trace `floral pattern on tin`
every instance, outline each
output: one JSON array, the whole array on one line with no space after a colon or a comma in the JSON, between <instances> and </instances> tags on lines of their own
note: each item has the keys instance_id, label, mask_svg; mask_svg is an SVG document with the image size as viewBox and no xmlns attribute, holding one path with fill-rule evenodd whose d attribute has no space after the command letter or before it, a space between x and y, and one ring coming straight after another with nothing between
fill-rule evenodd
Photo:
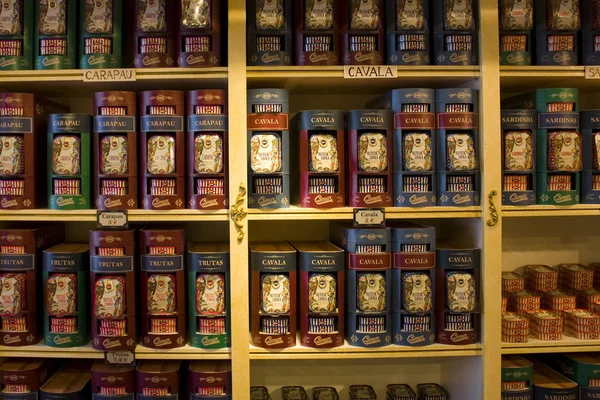
<instances>
[{"instance_id":1,"label":"floral pattern on tin","mask_svg":"<svg viewBox=\"0 0 600 400\"><path fill-rule=\"evenodd\" d=\"M75 175L79 174L80 168L80 140L78 136L64 135L59 135L54 137L53 142L53 152L52 165L54 174L59 175Z\"/></svg>"},{"instance_id":2,"label":"floral pattern on tin","mask_svg":"<svg viewBox=\"0 0 600 400\"><path fill-rule=\"evenodd\" d=\"M593 168L597 170L600 169L600 132L595 132L593 135Z\"/></svg>"},{"instance_id":3,"label":"floral pattern on tin","mask_svg":"<svg viewBox=\"0 0 600 400\"><path fill-rule=\"evenodd\" d=\"M287 314L290 310L290 285L288 276L282 275L265 274L261 279L261 308L264 313L277 315L280 314Z\"/></svg>"},{"instance_id":4,"label":"floral pattern on tin","mask_svg":"<svg viewBox=\"0 0 600 400\"><path fill-rule=\"evenodd\" d=\"M1 147L0 152L0 175L15 175L22 174L24 169L23 149L24 144L22 136L0 136L0 143Z\"/></svg>"},{"instance_id":5,"label":"floral pattern on tin","mask_svg":"<svg viewBox=\"0 0 600 400\"><path fill-rule=\"evenodd\" d=\"M404 164L406 171L430 171L432 167L431 139L429 134L423 133L409 133L404 136L403 150Z\"/></svg>"},{"instance_id":6,"label":"floral pattern on tin","mask_svg":"<svg viewBox=\"0 0 600 400\"><path fill-rule=\"evenodd\" d=\"M593 3L592 14L593 12L592 19L593 30L596 31L600 30L600 0L592 0Z\"/></svg>"},{"instance_id":7,"label":"floral pattern on tin","mask_svg":"<svg viewBox=\"0 0 600 400\"><path fill-rule=\"evenodd\" d=\"M533 156L532 135L530 131L512 131L505 134L505 166L506 170L515 171L529 171L533 169Z\"/></svg>"},{"instance_id":8,"label":"floral pattern on tin","mask_svg":"<svg viewBox=\"0 0 600 400\"><path fill-rule=\"evenodd\" d=\"M424 19L423 0L396 0L396 27L400 30L414 30L423 29L424 25Z\"/></svg>"},{"instance_id":9,"label":"floral pattern on tin","mask_svg":"<svg viewBox=\"0 0 600 400\"><path fill-rule=\"evenodd\" d=\"M257 0L256 5L256 28L259 30L279 30L283 29L285 21L283 0Z\"/></svg>"},{"instance_id":10,"label":"floral pattern on tin","mask_svg":"<svg viewBox=\"0 0 600 400\"><path fill-rule=\"evenodd\" d=\"M469 273L449 272L446 276L447 302L448 308L451 312L470 312L474 311L476 303L475 288L475 283L473 275Z\"/></svg>"},{"instance_id":11,"label":"floral pattern on tin","mask_svg":"<svg viewBox=\"0 0 600 400\"><path fill-rule=\"evenodd\" d=\"M126 174L128 169L128 144L126 136L106 136L101 139L101 148L100 169L102 174Z\"/></svg>"},{"instance_id":12,"label":"floral pattern on tin","mask_svg":"<svg viewBox=\"0 0 600 400\"><path fill-rule=\"evenodd\" d=\"M154 174L169 174L175 172L175 141L173 137L166 135L154 135L149 138L147 144L147 158L148 172Z\"/></svg>"},{"instance_id":13,"label":"floral pattern on tin","mask_svg":"<svg viewBox=\"0 0 600 400\"><path fill-rule=\"evenodd\" d=\"M337 140L334 135L322 134L313 134L310 139L310 168L312 172L337 172L339 168L339 163L337 151Z\"/></svg>"},{"instance_id":14,"label":"floral pattern on tin","mask_svg":"<svg viewBox=\"0 0 600 400\"><path fill-rule=\"evenodd\" d=\"M359 152L358 157L359 170L371 172L379 172L387 170L387 139L385 135L380 133L362 133L359 138L358 148Z\"/></svg>"},{"instance_id":15,"label":"floral pattern on tin","mask_svg":"<svg viewBox=\"0 0 600 400\"><path fill-rule=\"evenodd\" d=\"M118 319L122 317L125 311L125 279L121 276L103 276L95 282L94 305L94 314L96 318L107 319Z\"/></svg>"},{"instance_id":16,"label":"floral pattern on tin","mask_svg":"<svg viewBox=\"0 0 600 400\"><path fill-rule=\"evenodd\" d=\"M581 169L581 138L578 132L570 131L557 131L548 133L548 169L559 171L576 171Z\"/></svg>"},{"instance_id":17,"label":"floral pattern on tin","mask_svg":"<svg viewBox=\"0 0 600 400\"><path fill-rule=\"evenodd\" d=\"M533 0L502 0L501 4L500 15L502 28L507 31L516 30L531 30L533 27Z\"/></svg>"},{"instance_id":18,"label":"floral pattern on tin","mask_svg":"<svg viewBox=\"0 0 600 400\"><path fill-rule=\"evenodd\" d=\"M26 275L22 273L5 273L0 275L0 316L18 316L22 313L26 306Z\"/></svg>"},{"instance_id":19,"label":"floral pattern on tin","mask_svg":"<svg viewBox=\"0 0 600 400\"><path fill-rule=\"evenodd\" d=\"M196 295L197 313L204 315L211 315L224 313L225 307L225 280L223 275L217 274L200 274L196 280Z\"/></svg>"},{"instance_id":20,"label":"floral pattern on tin","mask_svg":"<svg viewBox=\"0 0 600 400\"><path fill-rule=\"evenodd\" d=\"M580 14L579 0L547 0L547 11L546 26L549 31L566 31L579 30L581 25Z\"/></svg>"},{"instance_id":21,"label":"floral pattern on tin","mask_svg":"<svg viewBox=\"0 0 600 400\"><path fill-rule=\"evenodd\" d=\"M411 313L426 313L431 311L432 301L431 280L428 274L421 273L405 273L402 278L402 289L404 309Z\"/></svg>"},{"instance_id":22,"label":"floral pattern on tin","mask_svg":"<svg viewBox=\"0 0 600 400\"><path fill-rule=\"evenodd\" d=\"M22 0L2 0L0 14L0 35L18 35L22 34L22 15L23 9Z\"/></svg>"},{"instance_id":23,"label":"floral pattern on tin","mask_svg":"<svg viewBox=\"0 0 600 400\"><path fill-rule=\"evenodd\" d=\"M251 167L254 172L261 173L270 173L279 172L281 168L281 138L276 134L274 133L254 134L251 139Z\"/></svg>"},{"instance_id":24,"label":"floral pattern on tin","mask_svg":"<svg viewBox=\"0 0 600 400\"><path fill-rule=\"evenodd\" d=\"M166 0L138 0L138 8L139 12L137 20L137 25L138 29L144 32L162 32L166 31L166 21L165 6Z\"/></svg>"},{"instance_id":25,"label":"floral pattern on tin","mask_svg":"<svg viewBox=\"0 0 600 400\"><path fill-rule=\"evenodd\" d=\"M217 134L197 134L194 143L194 165L196 173L220 173L223 168L223 146L221 136Z\"/></svg>"},{"instance_id":26,"label":"floral pattern on tin","mask_svg":"<svg viewBox=\"0 0 600 400\"><path fill-rule=\"evenodd\" d=\"M378 2L377 0L350 0L351 18L350 24L352 30L371 30L378 29L380 24L380 12Z\"/></svg>"},{"instance_id":27,"label":"floral pattern on tin","mask_svg":"<svg viewBox=\"0 0 600 400\"><path fill-rule=\"evenodd\" d=\"M66 0L39 0L39 12L38 19L39 33L45 35L59 35L66 34Z\"/></svg>"},{"instance_id":28,"label":"floral pattern on tin","mask_svg":"<svg viewBox=\"0 0 600 400\"><path fill-rule=\"evenodd\" d=\"M54 274L48 278L46 285L47 310L48 314L58 316L75 314L77 310L77 276L74 274Z\"/></svg>"},{"instance_id":29,"label":"floral pattern on tin","mask_svg":"<svg viewBox=\"0 0 600 400\"><path fill-rule=\"evenodd\" d=\"M454 134L448 134L446 138L447 152L447 166L450 171L462 171L473 170L477 167L473 137L469 134L460 134L456 133Z\"/></svg>"},{"instance_id":30,"label":"floral pattern on tin","mask_svg":"<svg viewBox=\"0 0 600 400\"><path fill-rule=\"evenodd\" d=\"M85 5L85 15L84 26L87 33L111 33L113 29L113 0L86 0Z\"/></svg>"},{"instance_id":31,"label":"floral pattern on tin","mask_svg":"<svg viewBox=\"0 0 600 400\"><path fill-rule=\"evenodd\" d=\"M309 275L308 286L308 298L309 302L308 307L310 312L319 313L333 313L337 308L337 281L334 275L330 274L317 273L313 273Z\"/></svg>"},{"instance_id":32,"label":"floral pattern on tin","mask_svg":"<svg viewBox=\"0 0 600 400\"><path fill-rule=\"evenodd\" d=\"M357 290L357 302L359 310L365 312L380 312L386 310L386 280L384 275L379 273L362 273L358 275Z\"/></svg>"},{"instance_id":33,"label":"floral pattern on tin","mask_svg":"<svg viewBox=\"0 0 600 400\"><path fill-rule=\"evenodd\" d=\"M333 26L333 0L305 0L305 24L307 29L322 30L331 29Z\"/></svg>"},{"instance_id":34,"label":"floral pattern on tin","mask_svg":"<svg viewBox=\"0 0 600 400\"><path fill-rule=\"evenodd\" d=\"M181 0L182 4L182 13L181 26L187 28L206 28L210 26L211 16L211 0Z\"/></svg>"},{"instance_id":35,"label":"floral pattern on tin","mask_svg":"<svg viewBox=\"0 0 600 400\"><path fill-rule=\"evenodd\" d=\"M176 293L175 276L171 274L153 274L148 277L147 284L147 290L148 296L147 300L148 306L148 312L153 315L161 315L174 313L176 309Z\"/></svg>"},{"instance_id":36,"label":"floral pattern on tin","mask_svg":"<svg viewBox=\"0 0 600 400\"><path fill-rule=\"evenodd\" d=\"M463 30L472 29L474 24L473 15L473 7L472 0L443 0L443 16L445 29L450 30Z\"/></svg>"}]
</instances>

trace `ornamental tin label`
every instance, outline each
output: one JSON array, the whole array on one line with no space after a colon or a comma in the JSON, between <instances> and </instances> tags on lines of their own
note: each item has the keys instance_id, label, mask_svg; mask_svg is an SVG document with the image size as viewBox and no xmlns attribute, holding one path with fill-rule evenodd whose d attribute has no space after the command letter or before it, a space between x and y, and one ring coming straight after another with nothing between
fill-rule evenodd
<instances>
[{"instance_id":1,"label":"ornamental tin label","mask_svg":"<svg viewBox=\"0 0 600 400\"><path fill-rule=\"evenodd\" d=\"M276 134L274 133L254 134L251 139L251 167L254 172L263 173L270 173L279 172L281 168L281 138Z\"/></svg>"},{"instance_id":2,"label":"ornamental tin label","mask_svg":"<svg viewBox=\"0 0 600 400\"><path fill-rule=\"evenodd\" d=\"M380 12L378 4L378 0L350 0L351 16L350 26L352 30L371 30L378 29L380 24Z\"/></svg>"},{"instance_id":3,"label":"ornamental tin label","mask_svg":"<svg viewBox=\"0 0 600 400\"><path fill-rule=\"evenodd\" d=\"M284 13L284 0L257 0L256 5L256 28L259 30L281 30L283 27L285 22Z\"/></svg>"},{"instance_id":4,"label":"ornamental tin label","mask_svg":"<svg viewBox=\"0 0 600 400\"><path fill-rule=\"evenodd\" d=\"M112 33L113 27L112 28L113 20L113 0L86 0L85 5L85 11L86 9L84 26L87 33Z\"/></svg>"},{"instance_id":5,"label":"ornamental tin label","mask_svg":"<svg viewBox=\"0 0 600 400\"><path fill-rule=\"evenodd\" d=\"M166 21L165 6L166 0L137 0L139 12L137 22L138 29L144 32L162 32L166 31Z\"/></svg>"},{"instance_id":6,"label":"ornamental tin label","mask_svg":"<svg viewBox=\"0 0 600 400\"><path fill-rule=\"evenodd\" d=\"M23 11L22 0L4 0L2 3L2 8L0 11L0 35L20 35L22 32L22 13Z\"/></svg>"},{"instance_id":7,"label":"ornamental tin label","mask_svg":"<svg viewBox=\"0 0 600 400\"><path fill-rule=\"evenodd\" d=\"M309 302L308 307L310 312L319 313L317 312L326 313L336 312L337 307L337 282L335 276L331 274L317 273L313 273L309 275L308 286L309 291L308 298Z\"/></svg>"},{"instance_id":8,"label":"ornamental tin label","mask_svg":"<svg viewBox=\"0 0 600 400\"><path fill-rule=\"evenodd\" d=\"M364 312L367 311L371 311L380 312L386 310L386 280L384 275L380 273L363 273L358 274L357 289L357 301L359 310Z\"/></svg>"},{"instance_id":9,"label":"ornamental tin label","mask_svg":"<svg viewBox=\"0 0 600 400\"><path fill-rule=\"evenodd\" d=\"M426 313L431 311L432 301L431 280L428 274L420 273L405 273L402 278L402 288L404 308L407 312L414 313L421 312Z\"/></svg>"},{"instance_id":10,"label":"ornamental tin label","mask_svg":"<svg viewBox=\"0 0 600 400\"><path fill-rule=\"evenodd\" d=\"M533 169L533 158L532 135L530 131L510 131L505 134L505 169L511 171L529 171Z\"/></svg>"},{"instance_id":11,"label":"ornamental tin label","mask_svg":"<svg viewBox=\"0 0 600 400\"><path fill-rule=\"evenodd\" d=\"M220 135L216 134L197 134L194 143L194 161L195 171L198 173L220 173L223 168L223 143Z\"/></svg>"},{"instance_id":12,"label":"ornamental tin label","mask_svg":"<svg viewBox=\"0 0 600 400\"><path fill-rule=\"evenodd\" d=\"M548 169L562 171L576 171L581 169L581 150L580 146L581 142L581 138L578 132L570 131L557 131L548 133Z\"/></svg>"},{"instance_id":13,"label":"ornamental tin label","mask_svg":"<svg viewBox=\"0 0 600 400\"><path fill-rule=\"evenodd\" d=\"M182 4L182 13L181 26L187 28L206 28L210 26L211 18L211 0L181 0Z\"/></svg>"},{"instance_id":14,"label":"ornamental tin label","mask_svg":"<svg viewBox=\"0 0 600 400\"><path fill-rule=\"evenodd\" d=\"M419 30L424 28L424 19L423 0L396 0L396 25L398 30Z\"/></svg>"},{"instance_id":15,"label":"ornamental tin label","mask_svg":"<svg viewBox=\"0 0 600 400\"><path fill-rule=\"evenodd\" d=\"M336 136L327 134L313 134L310 138L310 168L312 172L337 172L339 168L339 164L337 152L337 141Z\"/></svg>"},{"instance_id":16,"label":"ornamental tin label","mask_svg":"<svg viewBox=\"0 0 600 400\"><path fill-rule=\"evenodd\" d=\"M290 287L288 275L284 275L264 274L261 279L261 307L264 312L268 314L284 314L290 312Z\"/></svg>"},{"instance_id":17,"label":"ornamental tin label","mask_svg":"<svg viewBox=\"0 0 600 400\"><path fill-rule=\"evenodd\" d=\"M96 318L107 319L117 319L123 316L125 309L125 279L121 276L103 276L97 280L95 284L94 303L94 314Z\"/></svg>"},{"instance_id":18,"label":"ornamental tin label","mask_svg":"<svg viewBox=\"0 0 600 400\"><path fill-rule=\"evenodd\" d=\"M467 30L472 29L474 25L472 0L443 0L443 16L445 29L450 30Z\"/></svg>"},{"instance_id":19,"label":"ornamental tin label","mask_svg":"<svg viewBox=\"0 0 600 400\"><path fill-rule=\"evenodd\" d=\"M57 135L53 140L53 154L52 165L54 174L61 175L75 175L79 174L80 168L80 140L78 136L62 135Z\"/></svg>"},{"instance_id":20,"label":"ornamental tin label","mask_svg":"<svg viewBox=\"0 0 600 400\"><path fill-rule=\"evenodd\" d=\"M0 275L0 316L18 316L26 306L26 295L25 291L26 285L26 274L22 273L6 273Z\"/></svg>"},{"instance_id":21,"label":"ornamental tin label","mask_svg":"<svg viewBox=\"0 0 600 400\"><path fill-rule=\"evenodd\" d=\"M217 274L200 274L196 280L196 294L197 312L202 315L220 314L224 312L225 308L225 280L223 275Z\"/></svg>"},{"instance_id":22,"label":"ornamental tin label","mask_svg":"<svg viewBox=\"0 0 600 400\"><path fill-rule=\"evenodd\" d=\"M305 24L307 29L320 30L325 30L333 28L333 0L304 0L305 6Z\"/></svg>"},{"instance_id":23,"label":"ornamental tin label","mask_svg":"<svg viewBox=\"0 0 600 400\"><path fill-rule=\"evenodd\" d=\"M476 168L476 160L473 137L469 134L460 134L456 133L446 135L447 157L447 166L450 171L472 170Z\"/></svg>"},{"instance_id":24,"label":"ornamental tin label","mask_svg":"<svg viewBox=\"0 0 600 400\"><path fill-rule=\"evenodd\" d=\"M409 133L404 135L403 144L403 152L405 169L408 171L430 171L432 167L431 138L429 134L425 133Z\"/></svg>"},{"instance_id":25,"label":"ornamental tin label","mask_svg":"<svg viewBox=\"0 0 600 400\"><path fill-rule=\"evenodd\" d=\"M39 28L39 33L43 35L61 35L66 34L66 4L67 0L39 0L39 16L38 14L39 22L38 24Z\"/></svg>"},{"instance_id":26,"label":"ornamental tin label","mask_svg":"<svg viewBox=\"0 0 600 400\"><path fill-rule=\"evenodd\" d=\"M547 29L551 31L565 31L580 30L580 19L579 0L549 0L547 3L547 16L546 21Z\"/></svg>"},{"instance_id":27,"label":"ornamental tin label","mask_svg":"<svg viewBox=\"0 0 600 400\"><path fill-rule=\"evenodd\" d=\"M77 303L76 299L77 289L77 276L74 274L54 274L48 278L46 285L47 307L48 314L53 315L71 315L77 312Z\"/></svg>"},{"instance_id":28,"label":"ornamental tin label","mask_svg":"<svg viewBox=\"0 0 600 400\"><path fill-rule=\"evenodd\" d=\"M154 174L172 174L175 170L175 140L172 136L166 135L154 135L149 138L147 144L147 158L148 172Z\"/></svg>"},{"instance_id":29,"label":"ornamental tin label","mask_svg":"<svg viewBox=\"0 0 600 400\"><path fill-rule=\"evenodd\" d=\"M155 274L149 276L147 281L148 305L148 312L155 315L158 314L166 314L174 312L176 309L176 287L175 276L171 274Z\"/></svg>"},{"instance_id":30,"label":"ornamental tin label","mask_svg":"<svg viewBox=\"0 0 600 400\"><path fill-rule=\"evenodd\" d=\"M476 301L475 294L475 284L474 277L469 273L450 272L446 275L447 297L447 302L449 310L453 312L472 312L475 308Z\"/></svg>"},{"instance_id":31,"label":"ornamental tin label","mask_svg":"<svg viewBox=\"0 0 600 400\"><path fill-rule=\"evenodd\" d=\"M364 133L360 135L358 144L359 148L358 161L359 167L362 171L375 172L385 171L387 168L387 140L386 135L379 133Z\"/></svg>"},{"instance_id":32,"label":"ornamental tin label","mask_svg":"<svg viewBox=\"0 0 600 400\"><path fill-rule=\"evenodd\" d=\"M104 174L126 174L128 167L128 142L126 136L104 136L101 140L100 171Z\"/></svg>"},{"instance_id":33,"label":"ornamental tin label","mask_svg":"<svg viewBox=\"0 0 600 400\"><path fill-rule=\"evenodd\" d=\"M501 5L500 13L502 29L507 30L531 30L533 27L533 0L502 0Z\"/></svg>"},{"instance_id":34,"label":"ornamental tin label","mask_svg":"<svg viewBox=\"0 0 600 400\"><path fill-rule=\"evenodd\" d=\"M19 136L0 136L0 175L15 175L22 174L24 169L23 150L23 137Z\"/></svg>"}]
</instances>

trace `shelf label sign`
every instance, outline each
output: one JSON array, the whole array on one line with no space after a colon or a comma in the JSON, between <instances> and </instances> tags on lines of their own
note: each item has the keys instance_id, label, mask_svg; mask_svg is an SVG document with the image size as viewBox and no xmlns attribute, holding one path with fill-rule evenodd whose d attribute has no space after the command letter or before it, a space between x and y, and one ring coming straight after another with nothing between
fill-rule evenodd
<instances>
[{"instance_id":1,"label":"shelf label sign","mask_svg":"<svg viewBox=\"0 0 600 400\"><path fill-rule=\"evenodd\" d=\"M83 77L83 82L115 82L132 81L136 81L136 70L133 68L124 68L120 69L93 69L84 70Z\"/></svg>"},{"instance_id":2,"label":"shelf label sign","mask_svg":"<svg viewBox=\"0 0 600 400\"><path fill-rule=\"evenodd\" d=\"M105 360L106 364L117 365L124 365L122 364L129 365L135 363L135 357L133 351L106 351L105 354Z\"/></svg>"},{"instance_id":3,"label":"shelf label sign","mask_svg":"<svg viewBox=\"0 0 600 400\"><path fill-rule=\"evenodd\" d=\"M127 210L123 210L105 211L97 210L97 222L99 228L110 228L114 229L127 228L128 226L128 214Z\"/></svg>"},{"instance_id":4,"label":"shelf label sign","mask_svg":"<svg viewBox=\"0 0 600 400\"><path fill-rule=\"evenodd\" d=\"M385 215L385 208L354 208L353 213L353 227L385 227L386 222Z\"/></svg>"},{"instance_id":5,"label":"shelf label sign","mask_svg":"<svg viewBox=\"0 0 600 400\"><path fill-rule=\"evenodd\" d=\"M344 79L378 79L397 78L397 66L380 66L374 65L370 66L348 65L344 65Z\"/></svg>"},{"instance_id":6,"label":"shelf label sign","mask_svg":"<svg viewBox=\"0 0 600 400\"><path fill-rule=\"evenodd\" d=\"M586 66L585 69L585 79L600 79L600 67L596 66Z\"/></svg>"}]
</instances>

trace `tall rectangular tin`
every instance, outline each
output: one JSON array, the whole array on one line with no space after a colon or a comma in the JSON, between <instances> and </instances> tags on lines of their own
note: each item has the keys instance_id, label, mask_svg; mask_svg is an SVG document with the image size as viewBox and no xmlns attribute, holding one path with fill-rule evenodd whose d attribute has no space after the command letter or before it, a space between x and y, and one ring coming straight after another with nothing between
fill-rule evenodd
<instances>
[{"instance_id":1,"label":"tall rectangular tin","mask_svg":"<svg viewBox=\"0 0 600 400\"><path fill-rule=\"evenodd\" d=\"M223 16L227 16L227 2L216 0L205 0L204 2L178 1L177 10L178 14L177 51L177 66L182 67L217 67L222 65L223 51L227 42L226 37L221 27L223 20Z\"/></svg>"},{"instance_id":2,"label":"tall rectangular tin","mask_svg":"<svg viewBox=\"0 0 600 400\"><path fill-rule=\"evenodd\" d=\"M385 63L385 46L384 39L385 33L384 4L384 0L347 0L340 3L340 21L341 51L342 63L345 65L380 65Z\"/></svg>"},{"instance_id":3,"label":"tall rectangular tin","mask_svg":"<svg viewBox=\"0 0 600 400\"><path fill-rule=\"evenodd\" d=\"M102 1L94 0L87 0L80 2L79 11L79 67L83 69L114 68L122 68L122 49L124 36L122 32L123 20L123 13L124 9L122 0L106 0Z\"/></svg>"},{"instance_id":4,"label":"tall rectangular tin","mask_svg":"<svg viewBox=\"0 0 600 400\"><path fill-rule=\"evenodd\" d=\"M247 44L247 65L252 66L279 66L292 65L293 61L293 23L292 14L293 4L292 0L247 0L247 32L246 36Z\"/></svg>"},{"instance_id":5,"label":"tall rectangular tin","mask_svg":"<svg viewBox=\"0 0 600 400\"><path fill-rule=\"evenodd\" d=\"M433 24L433 58L436 65L478 65L478 20L479 0L473 0L452 1L446 0L433 0L432 4Z\"/></svg>"},{"instance_id":6,"label":"tall rectangular tin","mask_svg":"<svg viewBox=\"0 0 600 400\"><path fill-rule=\"evenodd\" d=\"M34 17L35 25L34 48L34 69L39 70L72 69L77 68L77 10L78 0L39 0L35 2L35 12Z\"/></svg>"},{"instance_id":7,"label":"tall rectangular tin","mask_svg":"<svg viewBox=\"0 0 600 400\"><path fill-rule=\"evenodd\" d=\"M431 52L430 45L431 29L430 0L418 0L414 1L398 0L385 0L386 12L386 31L387 63L391 65L427 65L431 64Z\"/></svg>"},{"instance_id":8,"label":"tall rectangular tin","mask_svg":"<svg viewBox=\"0 0 600 400\"><path fill-rule=\"evenodd\" d=\"M536 65L558 65L567 66L578 65L579 61L580 45L579 41L581 31L580 0L567 0L561 1L535 0L535 25L536 47ZM549 15L553 16L552 20L548 20Z\"/></svg>"},{"instance_id":9,"label":"tall rectangular tin","mask_svg":"<svg viewBox=\"0 0 600 400\"><path fill-rule=\"evenodd\" d=\"M34 30L35 0L17 0L8 3L5 13L12 11L16 17L5 20L0 29L0 39L8 44L8 48L3 48L0 52L3 61L0 65L0 71L19 70L29 70L34 69L33 58L33 44L35 34Z\"/></svg>"},{"instance_id":10,"label":"tall rectangular tin","mask_svg":"<svg viewBox=\"0 0 600 400\"><path fill-rule=\"evenodd\" d=\"M581 202L584 204L600 204L600 145L600 110L588 110L580 112L582 155L581 190Z\"/></svg>"},{"instance_id":11,"label":"tall rectangular tin","mask_svg":"<svg viewBox=\"0 0 600 400\"><path fill-rule=\"evenodd\" d=\"M500 61L500 65L515 66L531 65L534 45L533 38L534 7L533 6L534 0L499 0Z\"/></svg>"},{"instance_id":12,"label":"tall rectangular tin","mask_svg":"<svg viewBox=\"0 0 600 400\"><path fill-rule=\"evenodd\" d=\"M339 33L340 25L339 13L340 3L338 0L301 0L294 1L295 7L295 65L302 65L310 66L323 65L336 65L340 64L340 37Z\"/></svg>"},{"instance_id":13,"label":"tall rectangular tin","mask_svg":"<svg viewBox=\"0 0 600 400\"><path fill-rule=\"evenodd\" d=\"M173 1L163 0L137 0L130 3L134 18L134 25L132 38L133 42L134 56L133 63L135 68L157 68L172 67L176 66L176 53L177 15L175 7L168 7L169 4L173 5Z\"/></svg>"}]
</instances>

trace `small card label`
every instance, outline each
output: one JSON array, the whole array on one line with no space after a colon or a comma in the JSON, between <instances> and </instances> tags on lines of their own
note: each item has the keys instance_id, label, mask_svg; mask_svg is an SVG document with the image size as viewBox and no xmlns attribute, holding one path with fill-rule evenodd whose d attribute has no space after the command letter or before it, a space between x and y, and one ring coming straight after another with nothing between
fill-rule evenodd
<instances>
[{"instance_id":1,"label":"small card label","mask_svg":"<svg viewBox=\"0 0 600 400\"><path fill-rule=\"evenodd\" d=\"M355 208L354 210L353 225L356 227L374 227L385 226L385 208Z\"/></svg>"},{"instance_id":2,"label":"small card label","mask_svg":"<svg viewBox=\"0 0 600 400\"><path fill-rule=\"evenodd\" d=\"M585 69L585 79L600 79L600 67L596 66L586 66Z\"/></svg>"},{"instance_id":3,"label":"small card label","mask_svg":"<svg viewBox=\"0 0 600 400\"><path fill-rule=\"evenodd\" d=\"M83 77L83 82L103 82L132 81L136 81L136 70L133 68L129 68L125 69L104 69L84 70Z\"/></svg>"},{"instance_id":4,"label":"small card label","mask_svg":"<svg viewBox=\"0 0 600 400\"><path fill-rule=\"evenodd\" d=\"M128 228L128 213L126 210L110 211L105 211L97 210L97 222L99 228L115 228L113 229Z\"/></svg>"},{"instance_id":5,"label":"small card label","mask_svg":"<svg viewBox=\"0 0 600 400\"><path fill-rule=\"evenodd\" d=\"M378 65L370 66L366 66L344 65L344 79L378 79L397 78L397 67L393 66L376 66Z\"/></svg>"},{"instance_id":6,"label":"small card label","mask_svg":"<svg viewBox=\"0 0 600 400\"><path fill-rule=\"evenodd\" d=\"M112 365L115 364L120 365L118 364L123 364L127 365L135 363L135 357L133 351L109 351L105 353L105 362Z\"/></svg>"}]
</instances>

